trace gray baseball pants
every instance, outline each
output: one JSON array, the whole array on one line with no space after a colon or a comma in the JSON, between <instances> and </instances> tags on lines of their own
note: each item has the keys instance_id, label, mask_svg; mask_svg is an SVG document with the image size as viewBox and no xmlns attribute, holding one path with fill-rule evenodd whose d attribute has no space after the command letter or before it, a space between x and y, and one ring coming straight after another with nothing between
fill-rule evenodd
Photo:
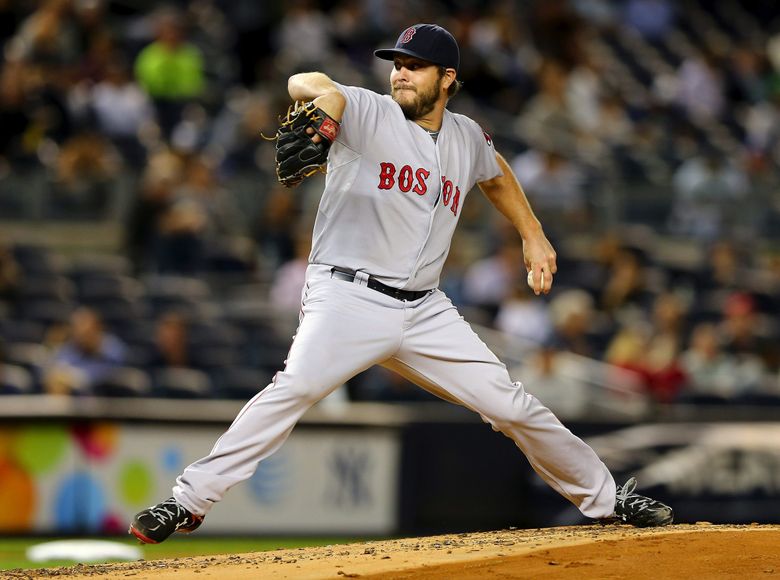
<instances>
[{"instance_id":1,"label":"gray baseball pants","mask_svg":"<svg viewBox=\"0 0 780 580\"><path fill-rule=\"evenodd\" d=\"M260 462L282 446L297 422L310 407L353 376L377 363L387 367L432 393L477 412L484 421L513 440L542 479L592 519L613 515L616 489L612 475L590 447L568 430L535 396L525 392L522 384L511 380L505 366L479 338L442 291L435 290L419 300L403 302L367 287L365 275L352 282L331 278L331 266L310 265L302 301L301 319L283 371L278 372L271 383L244 406L226 432L220 437L208 455L188 466L176 481L173 491L176 501L192 512L203 516L234 485L251 477Z\"/></svg>"}]
</instances>

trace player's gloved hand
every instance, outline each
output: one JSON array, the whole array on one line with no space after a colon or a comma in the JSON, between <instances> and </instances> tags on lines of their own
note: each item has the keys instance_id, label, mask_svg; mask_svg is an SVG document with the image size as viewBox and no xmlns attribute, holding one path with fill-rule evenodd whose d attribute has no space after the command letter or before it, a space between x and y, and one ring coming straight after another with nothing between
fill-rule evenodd
<instances>
[{"instance_id":1,"label":"player's gloved hand","mask_svg":"<svg viewBox=\"0 0 780 580\"><path fill-rule=\"evenodd\" d=\"M340 124L311 102L298 102L290 106L285 117L280 119L280 125L275 136L276 144L276 170L278 181L287 187L295 187L307 177L323 169L323 165L327 162L328 151L339 132Z\"/></svg>"}]
</instances>

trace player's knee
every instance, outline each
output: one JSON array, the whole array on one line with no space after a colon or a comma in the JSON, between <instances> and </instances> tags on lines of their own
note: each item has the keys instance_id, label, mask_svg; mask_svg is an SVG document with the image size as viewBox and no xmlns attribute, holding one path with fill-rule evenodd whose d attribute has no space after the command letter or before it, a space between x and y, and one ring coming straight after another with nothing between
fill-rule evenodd
<instances>
[{"instance_id":1,"label":"player's knee","mask_svg":"<svg viewBox=\"0 0 780 580\"><path fill-rule=\"evenodd\" d=\"M287 390L291 398L298 400L303 403L313 404L317 402L329 392L331 386L323 383L321 374L309 373L304 372L300 373L280 373L278 380L279 385Z\"/></svg>"},{"instance_id":2,"label":"player's knee","mask_svg":"<svg viewBox=\"0 0 780 580\"><path fill-rule=\"evenodd\" d=\"M529 416L533 411L534 406L534 397L525 391L521 383L517 382L513 391L500 398L491 413L487 414L491 424L496 429L502 431L511 426L521 424L528 422Z\"/></svg>"}]
</instances>

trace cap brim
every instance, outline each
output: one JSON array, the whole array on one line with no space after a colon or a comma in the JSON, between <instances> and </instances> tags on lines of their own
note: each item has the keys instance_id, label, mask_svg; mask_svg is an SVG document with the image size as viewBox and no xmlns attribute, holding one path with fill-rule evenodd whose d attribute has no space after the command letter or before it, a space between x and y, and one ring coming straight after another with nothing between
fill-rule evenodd
<instances>
[{"instance_id":1,"label":"cap brim","mask_svg":"<svg viewBox=\"0 0 780 580\"><path fill-rule=\"evenodd\" d=\"M417 53L413 51L406 49L393 48L391 49L379 49L374 51L374 55L379 58L385 60L392 61L397 54L402 54L418 58L427 62L433 62L421 56ZM433 63L436 64L441 64L439 63Z\"/></svg>"}]
</instances>

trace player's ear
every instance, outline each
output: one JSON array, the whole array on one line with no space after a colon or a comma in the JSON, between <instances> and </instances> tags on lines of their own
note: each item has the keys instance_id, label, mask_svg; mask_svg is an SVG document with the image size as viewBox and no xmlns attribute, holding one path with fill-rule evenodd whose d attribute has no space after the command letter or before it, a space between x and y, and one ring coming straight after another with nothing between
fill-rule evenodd
<instances>
[{"instance_id":1,"label":"player's ear","mask_svg":"<svg viewBox=\"0 0 780 580\"><path fill-rule=\"evenodd\" d=\"M443 75L442 82L442 86L445 90L449 89L450 85L455 82L456 77L456 73L455 69L451 68L446 68Z\"/></svg>"}]
</instances>

